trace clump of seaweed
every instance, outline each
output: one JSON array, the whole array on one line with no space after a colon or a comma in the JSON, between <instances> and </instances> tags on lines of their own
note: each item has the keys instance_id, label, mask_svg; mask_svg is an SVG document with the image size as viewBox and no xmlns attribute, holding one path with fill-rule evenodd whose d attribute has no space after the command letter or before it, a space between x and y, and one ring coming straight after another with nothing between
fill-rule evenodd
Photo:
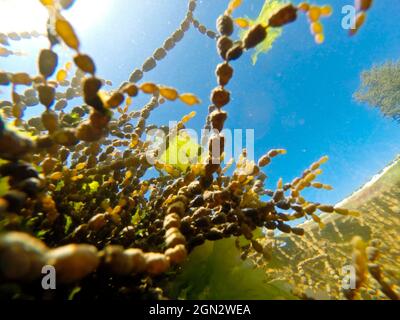
<instances>
[{"instance_id":1,"label":"clump of seaweed","mask_svg":"<svg viewBox=\"0 0 400 320\"><path fill-rule=\"evenodd\" d=\"M2 294L8 297L61 298L92 297L158 299L169 298L164 294L165 283L175 276L194 249L212 241L235 238L243 259L263 257L259 264L274 258L271 248L275 248L291 260L292 254L285 254L285 248L271 245L273 238L260 237L260 230L279 230L299 245L310 236L304 228L291 226L288 222L307 217L323 227L319 212L334 213L346 216L359 216L357 211L306 200L301 194L305 188L332 189L315 179L322 173L321 166L329 159L325 156L313 163L299 177L288 183L279 180L275 190L267 190L264 186L266 176L263 170L276 157L287 152L282 149L270 150L255 163L247 158L246 149L237 161L232 175L227 174L228 166L220 167L224 156L224 136L220 134L227 119L231 93L226 88L234 75L233 63L245 52L261 46L263 52L270 32L296 20L299 10L307 12L317 44L323 42L323 32L319 20L320 15L330 15L331 9L327 6L285 4L268 13L268 19L259 19L251 23L242 18L234 19L232 14L242 1L232 0L227 9L217 20L217 32L210 30L193 17L197 0L189 0L186 16L176 31L116 90L105 90L103 86L113 84L97 76L95 63L89 55L80 51L80 41L73 27L62 15L75 1L40 0L49 10L47 34L50 46L40 51L38 58L38 75L0 71L0 86L11 86L11 101L2 101L3 116L0 122L1 191L0 206L0 284ZM185 166L175 166L166 159L151 164L147 158L153 143L144 139L144 134L155 127L146 123L150 113L165 101L181 101L190 106L201 103L197 96L165 85L141 81L145 74L156 67L183 37L191 25L216 42L217 50L223 61L215 68L217 86L211 90L209 113L204 127L215 131L209 136L205 159ZM41 290L40 282L43 265L52 265L56 268L58 289L53 292ZM176 134L183 132L187 123L196 115L191 112L180 120L174 128L158 128L167 132L167 145ZM71 62L61 69L55 47L62 43L74 52ZM397 297L381 276L381 269L372 264L367 267L386 293L391 297ZM149 95L149 102L138 111L128 111L138 93ZM46 109L41 116L25 120L24 109L40 104ZM304 274L304 265L324 258L323 250L314 245L320 254L298 264L299 274ZM238 40L233 39L235 22L246 30ZM72 99L83 98L83 104L66 111ZM145 179L146 174L151 167L158 169L159 175ZM357 291L365 280L359 271ZM23 94L17 92L21 87L26 89ZM2 35L2 45L8 45ZM359 10L368 10L363 4Z\"/></svg>"},{"instance_id":2,"label":"clump of seaweed","mask_svg":"<svg viewBox=\"0 0 400 320\"><path fill-rule=\"evenodd\" d=\"M290 280L296 296L321 299L389 299L398 300L400 289L398 274L399 270L398 257L396 253L399 249L398 236L398 227L399 223L398 210L399 200L398 175L399 162L397 158L396 160L373 185L366 186L344 201L343 206L361 211L362 215L358 217L323 214L319 217L325 225L325 229L319 229L307 222L302 224L305 234L301 239L292 235L274 236L262 242L269 247L268 256L255 254L252 257L256 263L265 268L270 279L276 279L283 274ZM343 283L349 285L349 275L353 275L353 286L343 287Z\"/></svg>"}]
</instances>

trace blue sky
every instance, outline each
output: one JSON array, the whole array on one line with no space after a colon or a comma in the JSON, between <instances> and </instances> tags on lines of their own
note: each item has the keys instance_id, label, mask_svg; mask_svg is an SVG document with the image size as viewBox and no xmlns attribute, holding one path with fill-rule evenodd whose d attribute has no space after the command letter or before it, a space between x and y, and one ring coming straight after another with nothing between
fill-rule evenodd
<instances>
[{"instance_id":1,"label":"blue sky","mask_svg":"<svg viewBox=\"0 0 400 320\"><path fill-rule=\"evenodd\" d=\"M289 181L298 175L310 164L325 154L331 159L324 167L324 173L320 181L333 185L334 191L307 191L310 200L335 203L351 193L389 163L400 151L400 125L382 117L376 110L356 103L352 98L353 92L358 88L360 72L376 63L399 58L400 46L400 31L397 20L400 13L400 2L389 0L377 1L369 14L367 23L356 37L349 38L346 31L341 28L341 5L351 4L350 0L315 1L320 4L329 3L334 6L334 15L323 20L326 38L324 45L316 45L309 31L309 25L303 15L294 23L285 28L282 36L267 55L261 55L256 66L252 66L249 52L233 63L236 73L228 87L232 94L232 103L225 108L230 114L225 126L234 129L254 129L256 159L271 148L286 148L289 154L276 159L266 170L269 186L274 186L280 176ZM187 0L99 0L90 15L96 15L96 6L107 5L107 9L92 26L77 32L82 40L82 51L90 54L96 61L99 75L114 82L116 86L122 81L152 53L179 24L185 13ZM178 87L181 91L196 93L203 101L202 105L195 107L198 116L190 123L193 128L201 129L207 112L209 94L216 83L214 72L215 66L221 61L215 50L215 43L192 28L185 37L154 70L146 74L145 80ZM0 58L0 68L10 71L27 69L34 73L37 50L47 44L43 39L34 43L22 43L29 56L8 59ZM215 20L226 7L228 0L204 0L199 2L195 17L214 30ZM149 122L159 124L178 119L193 109L178 103L165 103L151 117ZM244 4L234 15L256 17L263 4L262 0L244 0ZM138 97L131 108L138 108L146 100ZM79 10L79 2L89 0L77 0L76 8L70 10L69 15L73 20L74 10Z\"/></svg>"}]
</instances>

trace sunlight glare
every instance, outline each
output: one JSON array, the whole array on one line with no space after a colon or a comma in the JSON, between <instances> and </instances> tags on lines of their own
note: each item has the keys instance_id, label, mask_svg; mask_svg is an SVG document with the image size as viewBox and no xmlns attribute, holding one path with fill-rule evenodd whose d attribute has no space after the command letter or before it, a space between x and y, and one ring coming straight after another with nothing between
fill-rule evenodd
<instances>
[{"instance_id":1,"label":"sunlight glare","mask_svg":"<svg viewBox=\"0 0 400 320\"><path fill-rule=\"evenodd\" d=\"M46 22L48 17L47 11L40 2L39 0L0 0L0 32L13 32L34 31L34 30L45 33ZM65 17L70 21L77 31L78 33L86 31L97 24L104 16L107 13L111 3L111 0L76 0L73 6L68 10L64 12Z\"/></svg>"}]
</instances>

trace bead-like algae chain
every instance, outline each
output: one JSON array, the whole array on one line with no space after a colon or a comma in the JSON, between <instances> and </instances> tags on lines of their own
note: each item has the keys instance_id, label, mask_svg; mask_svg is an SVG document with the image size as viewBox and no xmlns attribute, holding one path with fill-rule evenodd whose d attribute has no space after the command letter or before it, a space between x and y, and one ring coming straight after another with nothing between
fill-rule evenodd
<instances>
[{"instance_id":1,"label":"bead-like algae chain","mask_svg":"<svg viewBox=\"0 0 400 320\"><path fill-rule=\"evenodd\" d=\"M164 41L163 45L155 50L152 55L146 59L140 68L136 68L131 74L129 78L129 82L136 83L140 81L143 77L144 73L148 72L152 70L156 67L158 62L162 60L167 56L168 52L174 48L176 44L182 40L186 32L188 31L193 20L193 13L196 7L197 0L188 0L188 6L187 11L185 17L178 28Z\"/></svg>"}]
</instances>

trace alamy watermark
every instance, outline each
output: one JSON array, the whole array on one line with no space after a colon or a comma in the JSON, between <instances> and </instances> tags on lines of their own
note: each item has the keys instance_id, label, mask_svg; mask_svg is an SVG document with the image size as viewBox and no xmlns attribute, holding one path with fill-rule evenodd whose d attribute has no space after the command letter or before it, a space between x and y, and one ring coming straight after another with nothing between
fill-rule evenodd
<instances>
[{"instance_id":1,"label":"alamy watermark","mask_svg":"<svg viewBox=\"0 0 400 320\"><path fill-rule=\"evenodd\" d=\"M175 130L177 122L169 122L169 132L158 128L150 130L146 133L146 140L149 144L149 148L146 153L146 158L149 164L153 165L159 162L166 162L171 165L182 164L193 164L200 163L205 164L211 161L214 164L219 164L226 163L232 158L237 160L246 148L246 158L252 162L254 159L254 140L255 138L254 129L224 129L220 131L213 129L208 130L202 129L200 135L196 130L187 128L180 130Z\"/></svg>"},{"instance_id":2,"label":"alamy watermark","mask_svg":"<svg viewBox=\"0 0 400 320\"><path fill-rule=\"evenodd\" d=\"M46 290L55 290L56 288L56 270L54 266L50 265L44 265L41 271L44 276L43 277L41 283L43 289Z\"/></svg>"},{"instance_id":3,"label":"alamy watermark","mask_svg":"<svg viewBox=\"0 0 400 320\"><path fill-rule=\"evenodd\" d=\"M342 273L343 277L342 278L342 288L345 290L352 290L356 289L356 270L354 266L350 265L346 265L342 267Z\"/></svg>"},{"instance_id":4,"label":"alamy watermark","mask_svg":"<svg viewBox=\"0 0 400 320\"><path fill-rule=\"evenodd\" d=\"M340 12L344 15L342 18L341 25L343 29L348 30L352 29L356 29L356 21L357 11L354 5L346 5L342 7L342 11Z\"/></svg>"}]
</instances>

